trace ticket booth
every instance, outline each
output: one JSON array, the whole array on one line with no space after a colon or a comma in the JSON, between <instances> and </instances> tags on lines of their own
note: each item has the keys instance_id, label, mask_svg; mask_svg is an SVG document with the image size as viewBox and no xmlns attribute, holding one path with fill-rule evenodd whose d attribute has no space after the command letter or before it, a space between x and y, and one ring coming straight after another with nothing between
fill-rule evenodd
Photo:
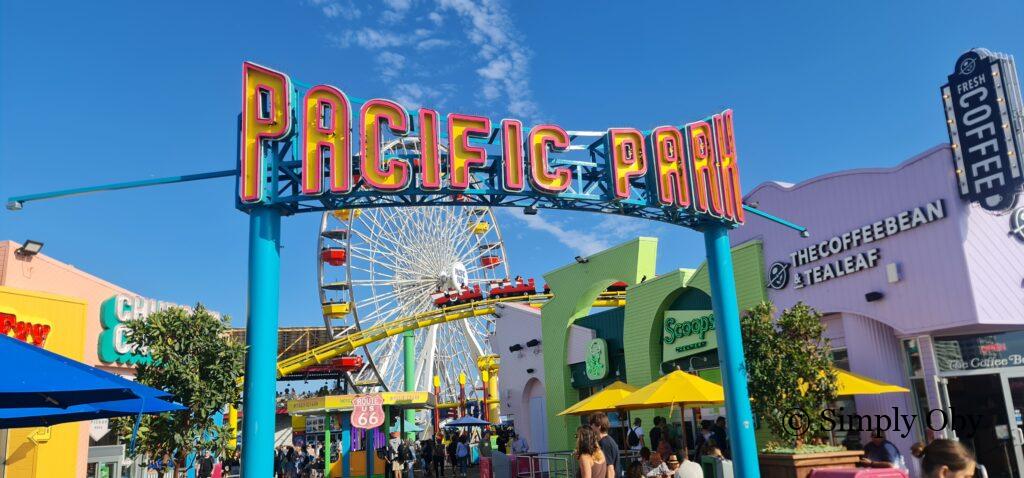
<instances>
[{"instance_id":1,"label":"ticket booth","mask_svg":"<svg viewBox=\"0 0 1024 478\"><path fill-rule=\"evenodd\" d=\"M294 429L300 430L306 443L322 443L331 445L329 476L333 478L387 477L382 453L377 452L386 448L389 431L387 427L392 418L404 415L404 410L433 409L436 403L433 394L426 392L384 392L375 394L355 395L333 395L288 401L287 410L293 418ZM381 416L366 411L366 403L379 404ZM404 427L404 420L397 421Z\"/></svg>"}]
</instances>

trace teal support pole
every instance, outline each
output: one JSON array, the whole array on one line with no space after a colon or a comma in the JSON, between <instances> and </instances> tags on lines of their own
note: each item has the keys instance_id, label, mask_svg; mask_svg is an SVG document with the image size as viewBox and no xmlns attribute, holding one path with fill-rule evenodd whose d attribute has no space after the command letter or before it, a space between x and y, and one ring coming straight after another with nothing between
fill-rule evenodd
<instances>
[{"instance_id":1,"label":"teal support pole","mask_svg":"<svg viewBox=\"0 0 1024 478\"><path fill-rule=\"evenodd\" d=\"M330 458L331 454L331 416L329 412L325 414L325 433L324 444L325 464L324 477L331 477L331 462Z\"/></svg>"},{"instance_id":2,"label":"teal support pole","mask_svg":"<svg viewBox=\"0 0 1024 478\"><path fill-rule=\"evenodd\" d=\"M710 224L704 228L704 234L714 317L718 340L718 354L722 372L728 423L727 428L735 476L746 478L760 478L752 414L750 404L737 298L730 244L726 226L719 224Z\"/></svg>"},{"instance_id":3,"label":"teal support pole","mask_svg":"<svg viewBox=\"0 0 1024 478\"><path fill-rule=\"evenodd\" d=\"M245 368L243 438L244 448L242 468L247 476L272 476L275 426L276 375L280 264L280 211L266 207L256 207L249 212L250 222L249 245L249 276L246 325L247 351Z\"/></svg>"},{"instance_id":4,"label":"teal support pole","mask_svg":"<svg viewBox=\"0 0 1024 478\"><path fill-rule=\"evenodd\" d=\"M350 478L351 474L351 462L350 458L351 448L351 429L350 416L346 414L342 416L341 430L342 428L341 450L342 472L342 478Z\"/></svg>"},{"instance_id":5,"label":"teal support pole","mask_svg":"<svg viewBox=\"0 0 1024 478\"><path fill-rule=\"evenodd\" d=\"M403 333L403 356L404 388L406 392L415 391L415 378L416 374L415 365L415 335L413 331L407 331ZM415 410L406 410L402 419L409 424L415 422ZM400 426L404 433L404 422ZM413 437L402 435L406 438L411 438Z\"/></svg>"}]
</instances>

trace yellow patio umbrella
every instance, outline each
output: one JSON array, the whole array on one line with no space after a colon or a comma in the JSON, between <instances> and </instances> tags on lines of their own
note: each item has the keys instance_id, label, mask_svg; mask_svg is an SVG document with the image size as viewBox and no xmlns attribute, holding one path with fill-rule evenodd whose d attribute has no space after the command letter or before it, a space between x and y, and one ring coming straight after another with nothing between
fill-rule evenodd
<instances>
[{"instance_id":1,"label":"yellow patio umbrella","mask_svg":"<svg viewBox=\"0 0 1024 478\"><path fill-rule=\"evenodd\" d=\"M581 415L600 411L605 412L616 410L616 404L624 398L637 390L637 388L617 380L602 390L571 406L558 414L558 416L569 415Z\"/></svg>"},{"instance_id":2,"label":"yellow patio umbrella","mask_svg":"<svg viewBox=\"0 0 1024 478\"><path fill-rule=\"evenodd\" d=\"M837 395L841 396L860 395L875 395L889 393L909 393L909 389L884 382L837 368L833 368L837 378Z\"/></svg>"},{"instance_id":3,"label":"yellow patio umbrella","mask_svg":"<svg viewBox=\"0 0 1024 478\"><path fill-rule=\"evenodd\" d=\"M724 391L721 386L690 373L676 370L624 398L616 404L617 408L629 410L669 407L678 404L697 405L716 404L724 402Z\"/></svg>"}]
</instances>

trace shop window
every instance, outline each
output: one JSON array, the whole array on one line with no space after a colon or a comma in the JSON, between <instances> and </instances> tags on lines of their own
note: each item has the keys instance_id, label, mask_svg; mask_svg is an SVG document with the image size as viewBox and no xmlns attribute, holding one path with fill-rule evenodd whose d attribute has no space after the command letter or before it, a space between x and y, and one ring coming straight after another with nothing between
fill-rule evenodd
<instances>
[{"instance_id":1,"label":"shop window","mask_svg":"<svg viewBox=\"0 0 1024 478\"><path fill-rule=\"evenodd\" d=\"M911 339L904 339L902 342L908 375L910 378L923 378L923 367L917 339L913 338Z\"/></svg>"}]
</instances>

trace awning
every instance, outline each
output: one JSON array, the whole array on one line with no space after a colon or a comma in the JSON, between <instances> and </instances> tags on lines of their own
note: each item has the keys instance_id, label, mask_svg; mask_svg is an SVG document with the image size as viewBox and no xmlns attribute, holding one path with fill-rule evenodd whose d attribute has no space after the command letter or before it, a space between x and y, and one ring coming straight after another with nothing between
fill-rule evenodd
<instances>
[{"instance_id":1,"label":"awning","mask_svg":"<svg viewBox=\"0 0 1024 478\"><path fill-rule=\"evenodd\" d=\"M637 388L620 381L616 381L598 392L590 396L571 406L558 414L559 416L568 415L581 415L600 411L603 412L614 411L620 401L637 390Z\"/></svg>"},{"instance_id":2,"label":"awning","mask_svg":"<svg viewBox=\"0 0 1024 478\"><path fill-rule=\"evenodd\" d=\"M81 421L124 416L135 416L140 413L151 414L187 410L182 405L150 396L141 398L75 405L67 408L16 408L0 409L0 429L7 428L17 428L47 426L68 422Z\"/></svg>"},{"instance_id":3,"label":"awning","mask_svg":"<svg viewBox=\"0 0 1024 478\"><path fill-rule=\"evenodd\" d=\"M64 408L85 403L132 399L137 397L128 381L68 358L45 350L41 348L7 336L0 336L0 355L9 366L3 380L0 380L0 409L15 408L56 407Z\"/></svg>"}]
</instances>

